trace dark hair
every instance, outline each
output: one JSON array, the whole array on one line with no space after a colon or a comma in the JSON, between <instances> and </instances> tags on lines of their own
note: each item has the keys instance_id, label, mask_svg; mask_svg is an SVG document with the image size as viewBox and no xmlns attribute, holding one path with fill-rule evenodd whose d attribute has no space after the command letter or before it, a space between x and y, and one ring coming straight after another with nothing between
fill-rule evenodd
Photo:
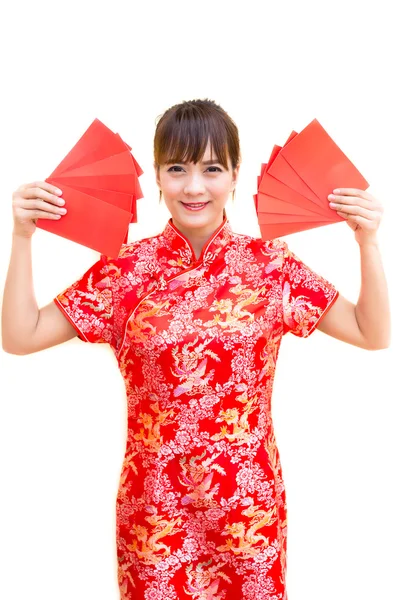
<instances>
[{"instance_id":1,"label":"dark hair","mask_svg":"<svg viewBox=\"0 0 400 600\"><path fill-rule=\"evenodd\" d=\"M218 162L228 169L227 155L230 159L234 170L241 161L238 129L231 117L217 104L213 100L207 99L202 100L197 99L180 103L169 108L158 118L154 140L154 159L157 166L164 164L176 162L198 162L204 154L208 141L210 141L212 155L216 154Z\"/></svg>"}]
</instances>

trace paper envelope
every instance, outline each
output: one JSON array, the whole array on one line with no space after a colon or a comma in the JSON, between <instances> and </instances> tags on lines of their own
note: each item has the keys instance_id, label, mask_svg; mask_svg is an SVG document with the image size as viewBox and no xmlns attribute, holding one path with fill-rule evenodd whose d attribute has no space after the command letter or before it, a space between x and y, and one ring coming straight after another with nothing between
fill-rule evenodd
<instances>
[{"instance_id":1,"label":"paper envelope","mask_svg":"<svg viewBox=\"0 0 400 600\"><path fill-rule=\"evenodd\" d=\"M99 120L95 119L89 127L70 151L51 174L50 177L56 176L80 164L88 164L84 161L91 162L90 156L94 153L99 152L103 154L102 158L115 152L108 152L109 144L117 143L118 147L117 153L126 150L126 146L122 140L117 138L115 134Z\"/></svg>"},{"instance_id":2,"label":"paper envelope","mask_svg":"<svg viewBox=\"0 0 400 600\"><path fill-rule=\"evenodd\" d=\"M306 215L312 218L316 218L317 220L321 220L322 214L312 210L305 209L302 205L298 204L295 205L259 191L258 194L258 209L260 213L264 212L269 213L279 213L297 215ZM328 215L326 219L334 221L337 216L335 212L331 210L332 215Z\"/></svg>"},{"instance_id":3,"label":"paper envelope","mask_svg":"<svg viewBox=\"0 0 400 600\"><path fill-rule=\"evenodd\" d=\"M315 119L300 133L292 132L283 147L275 145L267 163L262 163L260 173L257 179L257 194L253 196L262 235L267 237L285 235L345 220L329 207L328 195L336 187L356 187L364 190L368 185L365 179L333 141L319 123Z\"/></svg>"},{"instance_id":4,"label":"paper envelope","mask_svg":"<svg viewBox=\"0 0 400 600\"><path fill-rule=\"evenodd\" d=\"M63 185L62 190L62 196L65 201L68 213L59 220L38 219L37 225L42 229L79 243L108 256L114 258L118 256L120 248L124 241L131 217L131 213L93 196L84 193L76 189ZM54 185L58 185L55 179L49 178L46 181Z\"/></svg>"},{"instance_id":5,"label":"paper envelope","mask_svg":"<svg viewBox=\"0 0 400 600\"><path fill-rule=\"evenodd\" d=\"M325 203L326 207L321 205L320 201L317 203L306 198L294 190L290 188L284 183L271 176L269 172L265 171L263 176L259 185L259 191L270 196L272 196L297 207L301 207L314 213L323 216L330 217L335 215L330 215L330 211L333 213L329 207L328 202Z\"/></svg>"},{"instance_id":6,"label":"paper envelope","mask_svg":"<svg viewBox=\"0 0 400 600\"><path fill-rule=\"evenodd\" d=\"M282 149L281 155L286 161L298 174L305 183L322 201L336 188L341 187L355 188L365 190L369 185L367 181L332 139L318 121L315 119Z\"/></svg>"},{"instance_id":7,"label":"paper envelope","mask_svg":"<svg viewBox=\"0 0 400 600\"><path fill-rule=\"evenodd\" d=\"M110 190L98 189L92 188L88 188L81 186L74 186L73 190L75 189L83 193L88 195L93 196L103 201L118 207L126 211L131 212L132 202L132 194L118 192Z\"/></svg>"},{"instance_id":8,"label":"paper envelope","mask_svg":"<svg viewBox=\"0 0 400 600\"><path fill-rule=\"evenodd\" d=\"M298 134L293 131L286 142L283 148L276 145L274 147L267 165L262 170L262 174L259 189L265 193L274 196L291 203L302 206L307 209L312 210L319 214L327 216L329 213L329 207L327 202L321 206L321 201L301 179L294 169L282 159L282 149L295 138Z\"/></svg>"},{"instance_id":9,"label":"paper envelope","mask_svg":"<svg viewBox=\"0 0 400 600\"><path fill-rule=\"evenodd\" d=\"M126 240L130 222L137 222L136 201L143 196L138 178L143 172L136 160L130 152L131 148L118 134L113 132L96 118L71 150L60 163L47 180L61 189L66 202L67 214L59 220L41 219L37 220L37 226L87 246L109 256L116 257L122 244Z\"/></svg>"},{"instance_id":10,"label":"paper envelope","mask_svg":"<svg viewBox=\"0 0 400 600\"><path fill-rule=\"evenodd\" d=\"M306 184L292 167L284 158L282 154L283 148L281 150L267 170L268 174L280 181L303 197L312 202L316 205L320 207L320 199Z\"/></svg>"},{"instance_id":11,"label":"paper envelope","mask_svg":"<svg viewBox=\"0 0 400 600\"><path fill-rule=\"evenodd\" d=\"M306 215L301 215L278 213L266 213L260 212L258 216L258 220L259 224L268 224L291 223L302 223L321 222L332 223L332 221L327 219L323 219L317 215L312 216Z\"/></svg>"},{"instance_id":12,"label":"paper envelope","mask_svg":"<svg viewBox=\"0 0 400 600\"><path fill-rule=\"evenodd\" d=\"M263 239L273 239L290 234L308 230L314 228L331 224L330 222L320 222L316 223L314 222L312 223L297 223L275 224L260 224L260 228L261 234Z\"/></svg>"}]
</instances>

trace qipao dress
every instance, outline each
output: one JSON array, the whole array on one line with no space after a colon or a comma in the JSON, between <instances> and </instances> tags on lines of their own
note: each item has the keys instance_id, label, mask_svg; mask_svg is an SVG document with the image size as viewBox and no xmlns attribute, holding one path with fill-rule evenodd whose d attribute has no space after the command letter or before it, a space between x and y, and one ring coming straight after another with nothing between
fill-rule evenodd
<instances>
[{"instance_id":1,"label":"qipao dress","mask_svg":"<svg viewBox=\"0 0 400 600\"><path fill-rule=\"evenodd\" d=\"M109 343L114 353L125 383L128 410L127 439L116 502L118 579L121 600L287 600L285 581L287 520L285 490L271 415L271 397L277 358L283 334L308 337L339 295L335 288L296 257L282 240L268 241L233 232L227 216L205 245L198 260L188 239L169 220L161 234L123 245L117 260L103 256L75 283L54 299L57 305L74 326L83 341Z\"/></svg>"}]
</instances>

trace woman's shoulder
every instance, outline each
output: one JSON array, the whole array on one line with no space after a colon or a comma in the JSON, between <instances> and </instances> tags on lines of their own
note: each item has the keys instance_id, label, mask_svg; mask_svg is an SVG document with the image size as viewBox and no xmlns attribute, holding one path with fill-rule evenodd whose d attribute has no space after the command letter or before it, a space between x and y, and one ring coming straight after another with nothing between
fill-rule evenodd
<instances>
[{"instance_id":1,"label":"woman's shoulder","mask_svg":"<svg viewBox=\"0 0 400 600\"><path fill-rule=\"evenodd\" d=\"M159 254L159 249L161 245L161 233L153 236L148 237L122 244L119 253L117 257L112 257L102 254L98 263L101 265L103 273L114 273L120 276L124 273L128 272L132 272L142 273L154 270Z\"/></svg>"},{"instance_id":2,"label":"woman's shoulder","mask_svg":"<svg viewBox=\"0 0 400 600\"><path fill-rule=\"evenodd\" d=\"M147 254L152 251L156 251L159 247L161 243L162 233L139 239L122 245L119 253L118 258L119 259L131 258L139 255L144 252Z\"/></svg>"},{"instance_id":3,"label":"woman's shoulder","mask_svg":"<svg viewBox=\"0 0 400 600\"><path fill-rule=\"evenodd\" d=\"M278 238L272 239L265 239L237 232L233 232L232 237L233 243L246 246L258 257L263 256L271 258L275 258L279 255L284 257L288 254L289 250L287 243L285 241Z\"/></svg>"}]
</instances>

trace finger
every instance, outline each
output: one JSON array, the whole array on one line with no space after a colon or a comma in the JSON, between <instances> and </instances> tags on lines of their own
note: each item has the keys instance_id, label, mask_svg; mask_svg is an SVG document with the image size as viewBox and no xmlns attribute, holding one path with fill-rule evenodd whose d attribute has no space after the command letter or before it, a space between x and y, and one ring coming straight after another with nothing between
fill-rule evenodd
<instances>
[{"instance_id":1,"label":"finger","mask_svg":"<svg viewBox=\"0 0 400 600\"><path fill-rule=\"evenodd\" d=\"M68 211L65 208L59 207L43 201L41 200L32 201L28 200L19 200L18 207L24 210L31 211L39 210L42 212L48 212L54 214L64 214Z\"/></svg>"},{"instance_id":2,"label":"finger","mask_svg":"<svg viewBox=\"0 0 400 600\"><path fill-rule=\"evenodd\" d=\"M328 197L331 203L338 205L354 205L356 204L362 207L367 208L371 208L371 202L360 197L350 196L338 195L330 194Z\"/></svg>"},{"instance_id":3,"label":"finger","mask_svg":"<svg viewBox=\"0 0 400 600\"><path fill-rule=\"evenodd\" d=\"M358 189L354 188L336 188L333 192L333 193L338 195L353 196L359 196L367 200L371 201L375 199L371 194L363 190Z\"/></svg>"},{"instance_id":4,"label":"finger","mask_svg":"<svg viewBox=\"0 0 400 600\"><path fill-rule=\"evenodd\" d=\"M58 195L62 195L62 190L56 186L45 181L35 181L32 187L39 187L52 194Z\"/></svg>"},{"instance_id":5,"label":"finger","mask_svg":"<svg viewBox=\"0 0 400 600\"><path fill-rule=\"evenodd\" d=\"M33 199L38 198L45 201L49 203L60 205L64 205L65 203L64 199L60 198L59 196L45 190L37 186L35 187L30 187L25 189L20 192L20 197L27 199Z\"/></svg>"},{"instance_id":6,"label":"finger","mask_svg":"<svg viewBox=\"0 0 400 600\"><path fill-rule=\"evenodd\" d=\"M45 181L34 181L34 182L26 184L24 184L17 189L22 190L24 190L30 188L40 188L48 192L57 196L61 196L62 194L62 190L61 190L56 186Z\"/></svg>"},{"instance_id":7,"label":"finger","mask_svg":"<svg viewBox=\"0 0 400 600\"><path fill-rule=\"evenodd\" d=\"M378 227L379 223L375 224L372 221L361 216L358 216L346 215L346 213L343 213L344 218L349 225L354 224L360 226L363 230L368 231L376 231Z\"/></svg>"},{"instance_id":8,"label":"finger","mask_svg":"<svg viewBox=\"0 0 400 600\"><path fill-rule=\"evenodd\" d=\"M52 213L39 210L35 210L33 211L29 211L29 216L23 218L28 218L34 220L41 219L45 219L56 220L61 219L62 215L58 214L54 214Z\"/></svg>"},{"instance_id":9,"label":"finger","mask_svg":"<svg viewBox=\"0 0 400 600\"><path fill-rule=\"evenodd\" d=\"M335 209L339 215L343 214L351 216L360 216L370 221L376 220L376 212L359 206L343 205L337 205L337 208L331 207Z\"/></svg>"}]
</instances>

